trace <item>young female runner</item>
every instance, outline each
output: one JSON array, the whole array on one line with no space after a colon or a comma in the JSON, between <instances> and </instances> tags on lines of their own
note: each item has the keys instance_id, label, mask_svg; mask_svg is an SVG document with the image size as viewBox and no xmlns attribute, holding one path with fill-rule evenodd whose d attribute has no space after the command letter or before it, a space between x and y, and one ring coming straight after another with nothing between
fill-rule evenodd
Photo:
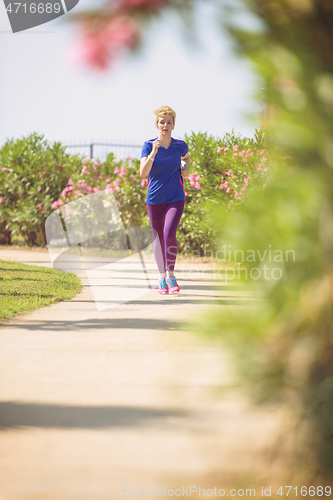
<instances>
[{"instance_id":1,"label":"young female runner","mask_svg":"<svg viewBox=\"0 0 333 500\"><path fill-rule=\"evenodd\" d=\"M167 106L163 106L155 110L155 124L158 130L158 137L145 142L143 146L141 156L140 175L144 178L148 175L147 207L154 238L153 251L160 275L158 287L158 292L162 294L169 293L178 293L180 289L175 278L174 270L177 253L177 245L176 232L185 206L185 193L182 178L188 177L188 168L190 160L187 144L183 141L171 137L172 130L174 129L176 112ZM154 235L158 234L158 240Z\"/></svg>"}]
</instances>

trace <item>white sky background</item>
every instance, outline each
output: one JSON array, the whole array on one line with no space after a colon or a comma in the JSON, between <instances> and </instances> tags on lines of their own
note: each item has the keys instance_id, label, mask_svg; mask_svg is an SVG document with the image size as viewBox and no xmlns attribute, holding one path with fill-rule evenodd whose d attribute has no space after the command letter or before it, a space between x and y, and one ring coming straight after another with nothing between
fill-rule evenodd
<instances>
[{"instance_id":1,"label":"white sky background","mask_svg":"<svg viewBox=\"0 0 333 500\"><path fill-rule=\"evenodd\" d=\"M177 111L176 127L172 136L182 138L185 133L206 132L215 136L221 136L233 128L244 136L253 137L255 127L259 128L259 106L252 97L256 85L261 84L250 72L249 63L236 57L231 50L231 44L214 22L214 12L209 4L202 4L197 10L197 32L200 43L191 49L185 42L181 32L181 25L172 17L166 16L155 23L147 34L144 46L139 55L123 58L113 64L107 72L97 73L74 62L70 54L77 36L76 28L60 19L21 33L12 34L3 2L0 3L0 147L8 137L18 138L36 131L50 141L101 140L109 141L118 140L140 143L156 136L153 110L162 105L169 105ZM89 0L82 0L76 9L87 7L93 3ZM251 123L245 116L253 112L257 118Z\"/></svg>"}]
</instances>

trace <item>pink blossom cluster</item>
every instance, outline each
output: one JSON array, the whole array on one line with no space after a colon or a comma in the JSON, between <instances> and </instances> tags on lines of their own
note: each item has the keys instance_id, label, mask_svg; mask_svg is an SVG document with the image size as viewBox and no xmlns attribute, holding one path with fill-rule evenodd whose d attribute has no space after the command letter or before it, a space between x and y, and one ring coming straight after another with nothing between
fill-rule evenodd
<instances>
[{"instance_id":1,"label":"pink blossom cluster","mask_svg":"<svg viewBox=\"0 0 333 500\"><path fill-rule=\"evenodd\" d=\"M119 173L117 174L121 177L124 177L126 173L126 168L123 166L121 166L120 170L117 166L114 170L114 174Z\"/></svg>"},{"instance_id":2,"label":"pink blossom cluster","mask_svg":"<svg viewBox=\"0 0 333 500\"><path fill-rule=\"evenodd\" d=\"M63 205L63 201L60 199L58 200L53 202L51 206L54 209L56 209L62 205ZM59 210L58 211L59 213Z\"/></svg>"},{"instance_id":3,"label":"pink blossom cluster","mask_svg":"<svg viewBox=\"0 0 333 500\"><path fill-rule=\"evenodd\" d=\"M76 50L76 58L89 66L99 70L106 70L110 62L121 49L128 48L132 48L136 46L139 40L140 35L138 22L132 18L126 15L119 15L112 18L101 30L86 32L79 41Z\"/></svg>"},{"instance_id":4,"label":"pink blossom cluster","mask_svg":"<svg viewBox=\"0 0 333 500\"><path fill-rule=\"evenodd\" d=\"M200 173L199 175L196 171L195 173L190 174L188 178L189 178L190 184L193 188L194 187L199 190L201 189L201 185L199 181L200 181Z\"/></svg>"},{"instance_id":5,"label":"pink blossom cluster","mask_svg":"<svg viewBox=\"0 0 333 500\"><path fill-rule=\"evenodd\" d=\"M61 197L67 197L69 196L71 191L74 189L72 185L68 185L70 186L65 187L61 193Z\"/></svg>"},{"instance_id":6,"label":"pink blossom cluster","mask_svg":"<svg viewBox=\"0 0 333 500\"><path fill-rule=\"evenodd\" d=\"M236 146L233 147L234 151L236 152L234 152L233 157L237 157L238 156L246 163L249 157L253 157L254 156L254 152L249 148L249 149L245 151L245 150L238 151L238 146L237 147L237 149L234 149Z\"/></svg>"}]
</instances>

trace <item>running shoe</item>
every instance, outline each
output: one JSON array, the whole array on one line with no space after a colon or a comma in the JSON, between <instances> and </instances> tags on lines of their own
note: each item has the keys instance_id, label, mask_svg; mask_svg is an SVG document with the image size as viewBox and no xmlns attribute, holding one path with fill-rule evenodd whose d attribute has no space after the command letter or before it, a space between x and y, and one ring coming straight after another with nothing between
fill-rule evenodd
<instances>
[{"instance_id":1,"label":"running shoe","mask_svg":"<svg viewBox=\"0 0 333 500\"><path fill-rule=\"evenodd\" d=\"M168 287L170 293L177 293L181 290L180 289L178 285L174 274L173 273L170 273L166 275L166 280Z\"/></svg>"},{"instance_id":2,"label":"running shoe","mask_svg":"<svg viewBox=\"0 0 333 500\"><path fill-rule=\"evenodd\" d=\"M167 294L169 291L167 281L165 276L161 276L159 281L158 288L158 292L161 294Z\"/></svg>"}]
</instances>

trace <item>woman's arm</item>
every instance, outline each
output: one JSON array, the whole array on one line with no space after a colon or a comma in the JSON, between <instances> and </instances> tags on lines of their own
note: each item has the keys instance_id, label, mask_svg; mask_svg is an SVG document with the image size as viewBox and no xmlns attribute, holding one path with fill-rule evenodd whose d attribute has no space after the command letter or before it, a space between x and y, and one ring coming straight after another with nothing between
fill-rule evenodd
<instances>
[{"instance_id":1,"label":"woman's arm","mask_svg":"<svg viewBox=\"0 0 333 500\"><path fill-rule=\"evenodd\" d=\"M183 178L187 178L189 173L190 156L189 153L186 153L186 155L182 157L181 158L182 162L183 160L185 164L182 166L181 170L181 174Z\"/></svg>"},{"instance_id":2,"label":"woman's arm","mask_svg":"<svg viewBox=\"0 0 333 500\"><path fill-rule=\"evenodd\" d=\"M160 140L158 139L153 142L153 147L151 153L146 157L142 157L140 163L140 174L143 178L147 177L151 169L156 155L159 147L160 147Z\"/></svg>"}]
</instances>

